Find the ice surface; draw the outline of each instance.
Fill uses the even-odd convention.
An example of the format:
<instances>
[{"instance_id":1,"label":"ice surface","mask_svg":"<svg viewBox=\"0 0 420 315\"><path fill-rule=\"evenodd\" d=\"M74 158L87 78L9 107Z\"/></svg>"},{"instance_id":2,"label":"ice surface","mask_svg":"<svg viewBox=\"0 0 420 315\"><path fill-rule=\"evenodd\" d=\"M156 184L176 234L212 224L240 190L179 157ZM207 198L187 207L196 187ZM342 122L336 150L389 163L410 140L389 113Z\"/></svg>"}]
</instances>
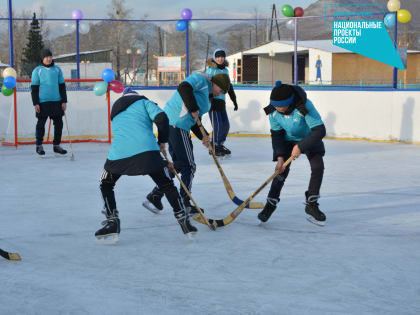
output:
<instances>
[{"instance_id":1,"label":"ice surface","mask_svg":"<svg viewBox=\"0 0 420 315\"><path fill-rule=\"evenodd\" d=\"M194 241L186 240L175 220L165 199L163 214L155 215L140 205L154 184L149 177L122 177L117 183L116 194L122 229L119 243L111 246L97 245L94 235L104 217L99 192L99 179L108 149L106 144L74 144L76 160L72 162L66 157L53 157L52 146L46 145L47 159L36 157L34 146L0 147L0 174L1 178L0 203L0 248L21 254L22 262L0 261L0 314L302 314L420 314L420 147L412 145L326 140L325 173L319 207L328 215L326 227L318 227L306 221L304 211L304 192L308 184L310 170L305 155L295 161L282 193L280 205L267 224L258 226L257 210L246 210L230 225L213 232L203 225L195 224L199 229ZM226 144L232 151L232 159L222 161L222 165L238 197L244 200L273 173L274 167L270 138L229 138ZM193 195L208 217L219 220L228 215L235 207L228 197L213 161L198 141L194 139L197 170L194 180ZM264 201L268 191L268 186L254 201Z\"/></svg>"}]
</instances>

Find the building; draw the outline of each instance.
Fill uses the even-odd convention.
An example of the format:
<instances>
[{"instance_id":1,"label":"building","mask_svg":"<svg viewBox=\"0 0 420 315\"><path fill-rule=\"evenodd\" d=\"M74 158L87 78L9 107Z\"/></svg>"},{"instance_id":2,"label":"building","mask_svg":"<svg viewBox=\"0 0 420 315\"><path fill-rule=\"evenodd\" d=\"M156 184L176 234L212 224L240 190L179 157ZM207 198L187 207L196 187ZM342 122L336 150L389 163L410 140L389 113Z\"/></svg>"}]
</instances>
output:
<instances>
[{"instance_id":1,"label":"building","mask_svg":"<svg viewBox=\"0 0 420 315\"><path fill-rule=\"evenodd\" d=\"M111 57L112 49L108 49L104 50L100 50L80 52L79 54L80 60L80 79L89 78L100 78L103 70L106 68L112 68ZM77 79L77 57L76 53L69 53L71 54L66 54L54 56L54 60L55 64L61 68L63 72L64 78L69 79Z\"/></svg>"},{"instance_id":2,"label":"building","mask_svg":"<svg viewBox=\"0 0 420 315\"><path fill-rule=\"evenodd\" d=\"M393 67L333 45L331 40L313 40L309 41L299 41L297 49L298 77L299 84L318 84L351 85L392 85L393 79ZM231 78L234 82L246 84L252 83L272 85L277 79L289 83L293 82L294 64L294 42L276 40L257 47L227 56ZM398 78L402 84L413 85L420 85L420 51L408 50L407 55L407 71L399 71Z\"/></svg>"}]
</instances>

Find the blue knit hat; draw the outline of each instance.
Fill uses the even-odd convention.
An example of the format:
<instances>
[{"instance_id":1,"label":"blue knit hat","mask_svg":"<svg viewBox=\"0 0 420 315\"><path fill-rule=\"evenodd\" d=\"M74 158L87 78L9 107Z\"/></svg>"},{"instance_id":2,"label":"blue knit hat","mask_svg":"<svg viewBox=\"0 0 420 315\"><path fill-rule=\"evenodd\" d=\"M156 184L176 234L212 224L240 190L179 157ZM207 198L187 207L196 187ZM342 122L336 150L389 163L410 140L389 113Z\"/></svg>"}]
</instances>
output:
<instances>
[{"instance_id":1,"label":"blue knit hat","mask_svg":"<svg viewBox=\"0 0 420 315\"><path fill-rule=\"evenodd\" d=\"M123 92L123 96L127 95L128 94L135 94L139 95L138 94L131 86L127 86L124 90Z\"/></svg>"}]
</instances>

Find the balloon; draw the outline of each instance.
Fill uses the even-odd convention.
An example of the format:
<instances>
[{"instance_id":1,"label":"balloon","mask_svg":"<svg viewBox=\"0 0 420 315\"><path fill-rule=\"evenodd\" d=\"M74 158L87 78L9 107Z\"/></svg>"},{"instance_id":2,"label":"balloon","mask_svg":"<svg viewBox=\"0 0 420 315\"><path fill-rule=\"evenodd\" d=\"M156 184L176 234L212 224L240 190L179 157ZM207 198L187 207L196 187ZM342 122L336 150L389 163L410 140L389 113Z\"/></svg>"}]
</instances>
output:
<instances>
[{"instance_id":1,"label":"balloon","mask_svg":"<svg viewBox=\"0 0 420 315\"><path fill-rule=\"evenodd\" d=\"M7 76L9 77L4 78L3 84L6 88L13 89L16 85L16 78L15 78L12 76Z\"/></svg>"},{"instance_id":2,"label":"balloon","mask_svg":"<svg viewBox=\"0 0 420 315\"><path fill-rule=\"evenodd\" d=\"M198 30L200 29L200 25L198 21L190 21L190 23L189 24L192 30Z\"/></svg>"},{"instance_id":3,"label":"balloon","mask_svg":"<svg viewBox=\"0 0 420 315\"><path fill-rule=\"evenodd\" d=\"M401 4L399 0L389 0L388 4L387 2L387 7L390 12L395 12L399 10L401 6Z\"/></svg>"},{"instance_id":4,"label":"balloon","mask_svg":"<svg viewBox=\"0 0 420 315\"><path fill-rule=\"evenodd\" d=\"M283 5L281 10L282 10L283 15L287 17L294 17L294 12L293 8L289 5Z\"/></svg>"},{"instance_id":5,"label":"balloon","mask_svg":"<svg viewBox=\"0 0 420 315\"><path fill-rule=\"evenodd\" d=\"M67 22L63 24L63 27L66 32L74 32L76 28L76 26L74 22Z\"/></svg>"},{"instance_id":6,"label":"balloon","mask_svg":"<svg viewBox=\"0 0 420 315\"><path fill-rule=\"evenodd\" d=\"M79 32L82 34L86 34L88 33L90 29L90 25L87 23L80 23L79 26Z\"/></svg>"},{"instance_id":7,"label":"balloon","mask_svg":"<svg viewBox=\"0 0 420 315\"><path fill-rule=\"evenodd\" d=\"M119 81L114 80L109 83L110 89L116 93L122 93L124 90L124 85Z\"/></svg>"},{"instance_id":8,"label":"balloon","mask_svg":"<svg viewBox=\"0 0 420 315\"><path fill-rule=\"evenodd\" d=\"M11 76L15 78L17 77L17 73L16 72L13 68L9 67L8 67L6 68L5 68L2 74L3 78L5 78L9 76Z\"/></svg>"},{"instance_id":9,"label":"balloon","mask_svg":"<svg viewBox=\"0 0 420 315\"><path fill-rule=\"evenodd\" d=\"M78 20L79 18L79 20L83 18L83 14L81 10L77 9L76 9L72 11L72 19Z\"/></svg>"},{"instance_id":10,"label":"balloon","mask_svg":"<svg viewBox=\"0 0 420 315\"><path fill-rule=\"evenodd\" d=\"M385 15L384 20L384 24L389 28L393 28L395 25L395 14L393 13L389 13Z\"/></svg>"},{"instance_id":11,"label":"balloon","mask_svg":"<svg viewBox=\"0 0 420 315\"><path fill-rule=\"evenodd\" d=\"M411 19L411 14L408 10L402 9L397 11L397 18L400 23L408 23Z\"/></svg>"},{"instance_id":12,"label":"balloon","mask_svg":"<svg viewBox=\"0 0 420 315\"><path fill-rule=\"evenodd\" d=\"M113 70L108 68L106 69L104 69L102 73L102 79L106 82L110 82L114 80L115 79L115 75Z\"/></svg>"},{"instance_id":13,"label":"balloon","mask_svg":"<svg viewBox=\"0 0 420 315\"><path fill-rule=\"evenodd\" d=\"M304 14L304 10L300 7L296 7L294 10L294 16L297 17L302 17Z\"/></svg>"},{"instance_id":14,"label":"balloon","mask_svg":"<svg viewBox=\"0 0 420 315\"><path fill-rule=\"evenodd\" d=\"M2 94L5 96L9 96L13 94L14 90L12 89L7 88L3 85L1 89Z\"/></svg>"},{"instance_id":15,"label":"balloon","mask_svg":"<svg viewBox=\"0 0 420 315\"><path fill-rule=\"evenodd\" d=\"M188 20L192 18L192 11L190 9L186 8L182 10L181 13L181 17L186 20Z\"/></svg>"},{"instance_id":16,"label":"balloon","mask_svg":"<svg viewBox=\"0 0 420 315\"><path fill-rule=\"evenodd\" d=\"M107 92L108 88L108 84L109 83L102 81L96 83L93 89L95 95L97 96L101 96L105 94Z\"/></svg>"},{"instance_id":17,"label":"balloon","mask_svg":"<svg viewBox=\"0 0 420 315\"><path fill-rule=\"evenodd\" d=\"M286 28L290 30L294 30L295 28L295 23L294 19L290 19L287 23L286 21Z\"/></svg>"},{"instance_id":18,"label":"balloon","mask_svg":"<svg viewBox=\"0 0 420 315\"><path fill-rule=\"evenodd\" d=\"M179 20L176 24L176 29L181 32L185 30L187 26L187 24L185 20Z\"/></svg>"}]
</instances>

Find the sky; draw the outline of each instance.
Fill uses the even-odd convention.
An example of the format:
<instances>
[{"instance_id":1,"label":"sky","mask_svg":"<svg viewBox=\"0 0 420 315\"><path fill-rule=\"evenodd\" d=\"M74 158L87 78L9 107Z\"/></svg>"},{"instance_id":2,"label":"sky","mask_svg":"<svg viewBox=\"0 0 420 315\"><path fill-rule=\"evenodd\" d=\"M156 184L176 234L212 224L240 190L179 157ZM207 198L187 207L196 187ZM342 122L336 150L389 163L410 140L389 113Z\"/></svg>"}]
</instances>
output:
<instances>
[{"instance_id":1,"label":"sky","mask_svg":"<svg viewBox=\"0 0 420 315\"><path fill-rule=\"evenodd\" d=\"M278 10L285 4L289 4L295 7L299 6L305 8L317 0L293 0L281 2L277 2L273 0L235 0L231 1L221 0L214 0L210 2L190 0L179 2L171 0L152 1L148 0L126 0L126 6L133 9L132 11L131 18L136 19L142 18L146 13L150 19L175 19L180 17L180 13L183 8L190 8L193 12L193 18L246 18L253 17L255 8L263 15L270 15L272 4L275 3ZM39 0L35 1L27 0L13 0L12 5L15 12L19 13L23 10L38 11L41 6L45 6L48 18L71 18L71 12L75 9L79 9L83 11L85 18L107 18L107 7L111 0ZM1 0L0 12L6 13L8 0Z\"/></svg>"}]
</instances>

